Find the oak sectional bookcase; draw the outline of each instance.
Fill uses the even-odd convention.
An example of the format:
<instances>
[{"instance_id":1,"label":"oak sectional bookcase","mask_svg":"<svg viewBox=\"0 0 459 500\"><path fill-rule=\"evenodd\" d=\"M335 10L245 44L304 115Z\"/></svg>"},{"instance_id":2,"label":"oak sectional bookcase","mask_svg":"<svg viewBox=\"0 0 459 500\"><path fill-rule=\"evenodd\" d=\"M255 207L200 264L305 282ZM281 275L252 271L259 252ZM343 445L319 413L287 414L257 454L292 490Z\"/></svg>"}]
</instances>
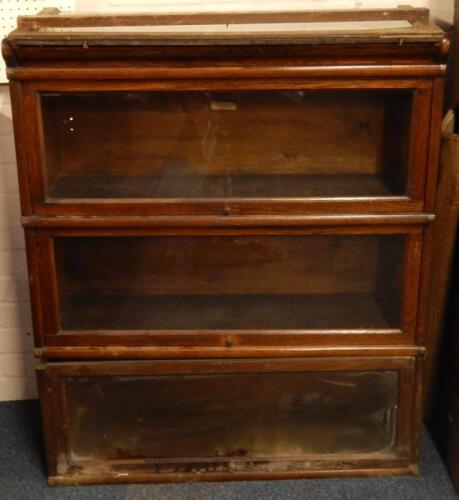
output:
<instances>
[{"instance_id":1,"label":"oak sectional bookcase","mask_svg":"<svg viewBox=\"0 0 459 500\"><path fill-rule=\"evenodd\" d=\"M39 385L50 484L152 481L211 480L416 473L422 390L422 364L427 336L425 325L444 72L448 43L423 9L401 8L385 11L204 14L67 15L51 9L18 20L18 27L2 43L11 90L22 208L28 258Z\"/></svg>"}]
</instances>

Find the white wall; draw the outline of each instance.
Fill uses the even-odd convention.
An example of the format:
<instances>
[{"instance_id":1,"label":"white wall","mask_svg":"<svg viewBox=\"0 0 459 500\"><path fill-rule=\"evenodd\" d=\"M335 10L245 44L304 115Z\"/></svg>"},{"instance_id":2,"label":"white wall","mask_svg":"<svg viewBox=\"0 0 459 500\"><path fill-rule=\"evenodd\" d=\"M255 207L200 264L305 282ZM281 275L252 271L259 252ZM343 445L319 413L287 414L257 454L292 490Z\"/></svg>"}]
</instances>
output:
<instances>
[{"instance_id":1,"label":"white wall","mask_svg":"<svg viewBox=\"0 0 459 500\"><path fill-rule=\"evenodd\" d=\"M413 0L406 2L399 0L76 0L77 9L94 11L121 10L127 11L138 10L145 11L151 9L166 11L176 10L180 11L199 10L203 11L220 10L254 10L303 9L316 10L320 9L376 8L395 7L400 4L409 4L415 7L425 7L429 5L429 0Z\"/></svg>"},{"instance_id":2,"label":"white wall","mask_svg":"<svg viewBox=\"0 0 459 500\"><path fill-rule=\"evenodd\" d=\"M429 5L430 10L432 19L437 22L445 29L449 26L453 24L454 16L454 0L430 0Z\"/></svg>"},{"instance_id":3,"label":"white wall","mask_svg":"<svg viewBox=\"0 0 459 500\"><path fill-rule=\"evenodd\" d=\"M1 84L0 89L0 400L23 399L35 397L36 393L33 369L31 326L23 232L19 222L20 213L11 114L8 87Z\"/></svg>"},{"instance_id":4,"label":"white wall","mask_svg":"<svg viewBox=\"0 0 459 500\"><path fill-rule=\"evenodd\" d=\"M159 11L184 11L237 10L252 10L303 9L315 10L324 9L384 8L391 8L401 5L410 5L414 7L429 7L435 20L447 23L452 23L454 6L454 0L329 0L196 0L76 0L76 5L79 10L88 11L130 11L134 10L145 11L152 9Z\"/></svg>"},{"instance_id":5,"label":"white wall","mask_svg":"<svg viewBox=\"0 0 459 500\"><path fill-rule=\"evenodd\" d=\"M26 399L36 397L36 388L34 379L30 311L28 296L23 233L19 223L19 203L10 105L7 85L0 85L0 400ZM276 0L254 0L248 1L232 0L75 0L78 10L149 10L153 8L160 10L209 10L218 8L231 9L255 9L296 8L317 9L322 8L395 7L401 3L408 3L414 6L429 6L429 0L413 0L405 2L401 0ZM447 21L452 18L453 0L430 0L430 7L435 15ZM28 14L34 10L33 1L28 0Z\"/></svg>"}]
</instances>

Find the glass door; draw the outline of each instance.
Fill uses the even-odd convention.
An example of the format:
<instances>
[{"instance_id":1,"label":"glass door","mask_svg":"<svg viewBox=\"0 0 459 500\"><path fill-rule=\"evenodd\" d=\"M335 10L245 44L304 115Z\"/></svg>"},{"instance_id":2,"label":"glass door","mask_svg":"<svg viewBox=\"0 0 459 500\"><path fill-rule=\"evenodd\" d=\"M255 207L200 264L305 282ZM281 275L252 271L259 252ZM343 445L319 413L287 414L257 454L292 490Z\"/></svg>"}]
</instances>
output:
<instances>
[{"instance_id":1,"label":"glass door","mask_svg":"<svg viewBox=\"0 0 459 500\"><path fill-rule=\"evenodd\" d=\"M380 88L372 81L370 88L314 88L311 83L284 90L138 90L110 91L54 91L39 89L35 92L39 105L37 135L40 139L40 164L33 174L39 202L35 209L44 214L142 213L159 214L227 214L299 213L320 210L346 213L371 209L375 211L413 211L422 209L429 114L430 91L426 88Z\"/></svg>"},{"instance_id":2,"label":"glass door","mask_svg":"<svg viewBox=\"0 0 459 500\"><path fill-rule=\"evenodd\" d=\"M64 229L40 230L38 240L42 257L39 277L40 293L46 303L43 332L45 346L88 345L84 338L91 338L91 345L158 345L206 345L210 346L301 345L309 341L325 344L331 341L348 345L353 340L366 344L394 344L413 340L415 331L417 294L419 282L422 228L418 226L401 228L383 227L377 228L312 228L286 234L272 230L267 234L235 229L219 234L209 228L199 234L190 234L193 230L163 229L159 235L155 229L103 230L74 229L70 232Z\"/></svg>"}]
</instances>

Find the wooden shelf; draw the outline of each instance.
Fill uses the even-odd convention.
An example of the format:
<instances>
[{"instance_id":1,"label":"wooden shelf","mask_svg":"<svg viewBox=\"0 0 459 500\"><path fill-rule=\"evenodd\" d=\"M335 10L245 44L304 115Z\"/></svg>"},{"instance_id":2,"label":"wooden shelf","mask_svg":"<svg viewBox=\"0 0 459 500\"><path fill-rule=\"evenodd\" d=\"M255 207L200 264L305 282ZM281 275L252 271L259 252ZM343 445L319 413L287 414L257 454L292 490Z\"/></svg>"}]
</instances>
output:
<instances>
[{"instance_id":1,"label":"wooden shelf","mask_svg":"<svg viewBox=\"0 0 459 500\"><path fill-rule=\"evenodd\" d=\"M119 199L140 198L177 198L262 197L281 197L289 198L304 197L308 198L321 197L372 197L395 196L403 194L397 189L392 189L383 176L367 174L333 175L221 175L177 174L166 170L156 175L116 175L102 174L64 175L57 176L48 192L48 199L96 199L115 198Z\"/></svg>"},{"instance_id":2,"label":"wooden shelf","mask_svg":"<svg viewBox=\"0 0 459 500\"><path fill-rule=\"evenodd\" d=\"M375 296L371 294L254 294L215 295L197 294L175 295L112 295L95 293L68 295L64 301L62 315L62 325L64 330L91 330L95 329L132 330L150 329L155 330L242 329L361 329L367 328L386 329L397 327L393 318L390 322L385 316Z\"/></svg>"}]
</instances>

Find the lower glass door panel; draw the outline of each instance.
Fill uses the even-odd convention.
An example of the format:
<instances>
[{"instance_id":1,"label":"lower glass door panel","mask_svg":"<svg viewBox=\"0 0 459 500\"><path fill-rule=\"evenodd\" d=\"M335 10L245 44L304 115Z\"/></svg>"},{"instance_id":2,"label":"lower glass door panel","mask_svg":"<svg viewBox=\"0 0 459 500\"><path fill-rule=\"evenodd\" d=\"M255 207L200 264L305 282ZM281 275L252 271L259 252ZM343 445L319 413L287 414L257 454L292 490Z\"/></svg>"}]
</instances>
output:
<instances>
[{"instance_id":1,"label":"lower glass door panel","mask_svg":"<svg viewBox=\"0 0 459 500\"><path fill-rule=\"evenodd\" d=\"M104 473L150 467L157 472L197 471L206 472L267 472L310 471L321 467L334 469L359 468L367 460L373 460L373 465L384 467L384 463L408 463L410 437L406 432L412 424L414 362L412 358L317 358L313 359L242 361L211 361L76 363L48 365L41 382L44 389L52 386L57 389L51 397L57 399L54 408L59 408L48 423L47 433L54 433L53 424L64 430L53 434L57 449L63 454L57 462L62 472L85 474L98 469Z\"/></svg>"},{"instance_id":2,"label":"lower glass door panel","mask_svg":"<svg viewBox=\"0 0 459 500\"><path fill-rule=\"evenodd\" d=\"M375 330L400 329L404 265L405 235L223 236L68 237L55 239L56 269L60 301L61 330L361 330Z\"/></svg>"},{"instance_id":3,"label":"lower glass door panel","mask_svg":"<svg viewBox=\"0 0 459 500\"><path fill-rule=\"evenodd\" d=\"M69 417L69 436L73 459L165 458L224 456L228 457L301 456L306 454L353 453L368 453L391 450L394 446L397 391L397 372L385 371L376 373L369 372L245 374L217 375L171 375L160 377L119 377L113 376L69 378L64 384L67 403L71 409Z\"/></svg>"}]
</instances>

